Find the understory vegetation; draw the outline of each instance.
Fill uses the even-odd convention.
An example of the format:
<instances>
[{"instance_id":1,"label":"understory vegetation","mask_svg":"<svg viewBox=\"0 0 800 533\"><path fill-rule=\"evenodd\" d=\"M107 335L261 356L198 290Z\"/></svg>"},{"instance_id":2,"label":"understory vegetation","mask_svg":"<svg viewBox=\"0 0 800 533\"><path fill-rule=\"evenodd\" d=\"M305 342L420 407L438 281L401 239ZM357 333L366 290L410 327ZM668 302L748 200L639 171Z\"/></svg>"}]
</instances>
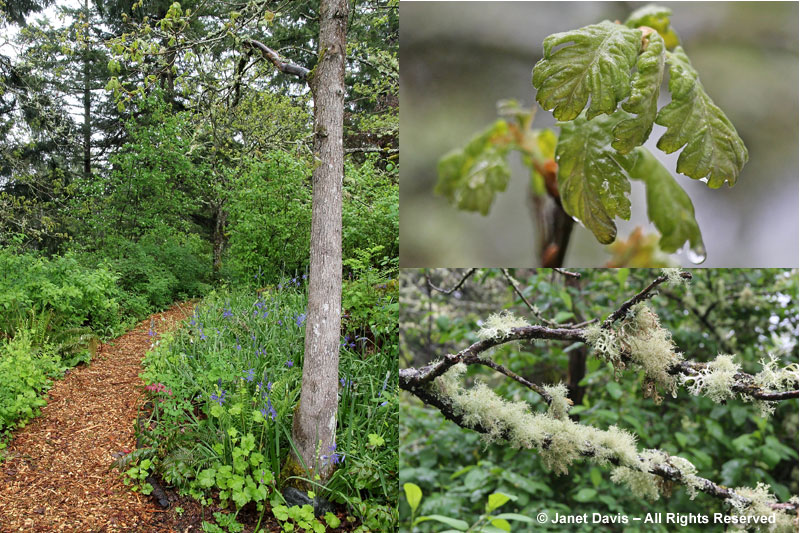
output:
<instances>
[{"instance_id":1,"label":"understory vegetation","mask_svg":"<svg viewBox=\"0 0 800 533\"><path fill-rule=\"evenodd\" d=\"M205 518L207 530L241 531L238 512L280 521L284 530L354 529L381 530L397 524L397 343L399 224L397 1L347 4L346 89L337 161L320 161L320 140L335 137L315 128L315 91L308 78L324 54L317 54L322 16L319 2L292 2L273 12L271 3L249 4L245 15L224 4L168 3L71 7L58 2L37 20L32 16L50 4L36 1L13 9L0 2L0 37L16 48L13 56L0 49L0 458L14 432L40 413L52 382L78 363L90 364L101 342L116 338L153 313L189 299L196 314L172 334L151 323L152 352L144 359L148 401L137 429L142 446L119 461L132 487L148 492L150 474L204 503L230 509ZM346 509L350 523L283 502L280 485L298 473L281 470L291 449L292 421L301 392L311 250L325 250L328 242L311 236L312 211L325 210L317 196L341 182L343 268L340 388L336 447L325 454L338 467L330 481L309 479L318 494ZM271 46L302 76L289 76L267 55L257 53L257 38ZM312 287L312 294L339 294L338 272ZM338 225L338 208L322 219L330 226ZM336 180L317 178L322 164ZM339 252L330 252L330 264L339 265ZM326 336L335 343L337 326Z\"/></svg>"},{"instance_id":2,"label":"understory vegetation","mask_svg":"<svg viewBox=\"0 0 800 533\"><path fill-rule=\"evenodd\" d=\"M408 392L401 394L400 477L405 495L400 508L401 523L411 531L519 529L593 531L600 527L621 532L627 526L608 522L564 525L554 522L555 517L597 513L604 517L644 517L649 513L744 517L775 515L777 522L757 531L796 531L797 459L797 278L797 270L735 269L694 270L692 278L676 269L578 270L580 280L548 269L481 269L473 270L442 270L404 271L401 281L401 388ZM646 531L672 531L676 525L651 523ZM732 491L734 495L712 489L708 483ZM723 525L708 523L709 530L722 530Z\"/></svg>"},{"instance_id":3,"label":"understory vegetation","mask_svg":"<svg viewBox=\"0 0 800 533\"><path fill-rule=\"evenodd\" d=\"M160 335L157 321L150 329L154 345L144 362L151 407L140 427L141 448L120 460L120 465L135 482L142 468L153 468L165 481L206 504L215 497L231 511L215 518L215 524L229 524L241 512L263 515L266 501L271 503L272 514L278 519L293 506L286 504L278 488L294 474L281 469L292 447L291 434L293 412L299 398L303 363L303 338L306 315L305 276L297 276L260 290L222 288L206 297L182 329ZM349 506L349 520L361 519L364 531L386 530L396 524L398 411L397 362L397 288L385 271L367 281L357 280L349 284L344 293L357 298L341 342L339 402L337 437L334 447L322 456L337 468L325 487L311 479L316 494ZM330 526L339 519L329 511L316 520L313 513L304 519L284 517L281 521L304 530L324 531L325 515ZM373 321L358 320L367 307L375 313ZM138 481L144 492L152 490L147 482ZM391 328L381 329L380 323L393 324Z\"/></svg>"}]
</instances>

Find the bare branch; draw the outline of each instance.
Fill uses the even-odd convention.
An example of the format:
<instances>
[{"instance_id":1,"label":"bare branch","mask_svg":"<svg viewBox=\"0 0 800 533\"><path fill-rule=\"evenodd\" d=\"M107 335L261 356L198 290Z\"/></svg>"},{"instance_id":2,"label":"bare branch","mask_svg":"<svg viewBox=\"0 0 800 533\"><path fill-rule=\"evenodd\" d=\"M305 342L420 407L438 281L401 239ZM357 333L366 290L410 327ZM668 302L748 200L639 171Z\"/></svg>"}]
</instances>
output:
<instances>
[{"instance_id":1,"label":"bare branch","mask_svg":"<svg viewBox=\"0 0 800 533\"><path fill-rule=\"evenodd\" d=\"M630 308L643 301L652 297L651 291L669 278L662 274L640 292L625 302L604 321L601 327L607 329L616 321L625 316ZM692 276L691 272L684 271L679 274L683 279L690 280Z\"/></svg>"},{"instance_id":2,"label":"bare branch","mask_svg":"<svg viewBox=\"0 0 800 533\"><path fill-rule=\"evenodd\" d=\"M443 289L436 286L431 282L429 273L426 270L426 280L429 287L437 291L447 295L451 294L460 288L464 283L473 273L478 270L475 268L470 268L466 273L456 285L452 288L448 290Z\"/></svg>"},{"instance_id":3,"label":"bare branch","mask_svg":"<svg viewBox=\"0 0 800 533\"><path fill-rule=\"evenodd\" d=\"M554 271L564 276L569 277L576 279L580 279L581 275L582 274L566 270L562 268L553 268Z\"/></svg>"},{"instance_id":4,"label":"bare branch","mask_svg":"<svg viewBox=\"0 0 800 533\"><path fill-rule=\"evenodd\" d=\"M281 72L295 76L303 80L307 80L311 70L287 61L283 61L279 54L259 41L252 39L245 39L243 43L256 49Z\"/></svg>"},{"instance_id":5,"label":"bare branch","mask_svg":"<svg viewBox=\"0 0 800 533\"><path fill-rule=\"evenodd\" d=\"M551 321L543 317L539 310L529 302L518 287L515 279L510 274L506 268L502 268L502 272L505 277L518 296L519 296L531 312L537 319L551 327L558 327L557 323Z\"/></svg>"}]
</instances>

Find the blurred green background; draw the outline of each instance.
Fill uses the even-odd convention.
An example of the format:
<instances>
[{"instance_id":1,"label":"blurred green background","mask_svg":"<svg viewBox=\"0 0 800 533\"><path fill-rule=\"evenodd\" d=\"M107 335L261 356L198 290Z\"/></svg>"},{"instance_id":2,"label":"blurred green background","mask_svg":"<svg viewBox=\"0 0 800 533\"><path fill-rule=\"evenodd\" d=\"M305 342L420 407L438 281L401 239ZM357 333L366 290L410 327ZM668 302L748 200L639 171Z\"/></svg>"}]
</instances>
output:
<instances>
[{"instance_id":1,"label":"blurred green background","mask_svg":"<svg viewBox=\"0 0 800 533\"><path fill-rule=\"evenodd\" d=\"M604 20L624 20L641 2L402 2L401 7L401 140L403 159L401 174L401 266L530 266L536 263L534 226L527 200L527 174L513 155L513 176L507 192L500 194L488 217L461 212L433 193L438 159L451 149L459 147L496 118L496 101L513 97L528 107L535 103L530 71L540 58L544 37ZM702 183L676 173L679 182L693 200L708 253L704 267L796 266L798 255L798 10L797 2L659 2L673 10L672 22L708 93L734 123L751 156L735 187L710 190ZM568 266L602 266L610 257L587 230L576 226L565 262ZM649 234L657 231L647 220L643 184L632 182L632 220L617 220L621 239L639 225ZM665 155L654 147L664 129L657 125L647 145L674 172L677 154ZM540 109L533 127L545 127L555 124L551 114ZM674 261L691 266L685 255L676 255ZM668 102L669 94L663 89L661 107Z\"/></svg>"},{"instance_id":2,"label":"blurred green background","mask_svg":"<svg viewBox=\"0 0 800 533\"><path fill-rule=\"evenodd\" d=\"M666 393L661 405L643 397L643 374L627 368L616 376L612 366L585 352L583 343L535 341L504 344L493 351L491 359L536 384L568 383L585 356L585 374L576 387L576 404L571 413L578 422L606 429L613 424L638 436L638 449L657 448L692 461L701 476L728 487L751 486L765 482L782 502L798 492L798 400L781 401L770 419L762 417L757 406L737 398L720 405L707 398L692 396L680 385L675 399ZM424 492L418 515L440 514L472 523L482 513L489 494L498 491L517 497L499 510L534 517L538 513L626 515L643 516L647 513L728 513L721 501L700 492L692 501L683 487L674 485L671 494L651 503L610 480L610 470L579 459L560 477L546 470L535 451L514 449L500 444L485 445L477 433L459 427L406 392L401 395L400 483L416 483ZM663 285L649 302L686 360L707 362L720 353L733 354L744 372L760 372L759 360L773 353L784 366L798 361L798 270L700 269L688 286ZM450 296L429 290L423 270L401 268L400 367L420 367L448 353L455 353L476 341L480 323L491 314L507 309L533 323L537 323L497 269L481 269ZM528 301L539 308L544 317L562 323L605 317L661 273L650 269L579 269L581 280L570 281L548 269L512 269ZM466 375L466 388L480 379L508 401L527 401L534 412L547 409L536 393L487 368L473 365ZM677 531L675 524L646 525L631 522L629 526L542 526L536 531ZM451 289L463 275L463 270L435 269L426 271L435 285ZM406 499L401 497L401 520L407 532L410 512ZM680 531L723 531L722 525L688 526ZM425 521L415 532L442 531L443 525Z\"/></svg>"}]
</instances>

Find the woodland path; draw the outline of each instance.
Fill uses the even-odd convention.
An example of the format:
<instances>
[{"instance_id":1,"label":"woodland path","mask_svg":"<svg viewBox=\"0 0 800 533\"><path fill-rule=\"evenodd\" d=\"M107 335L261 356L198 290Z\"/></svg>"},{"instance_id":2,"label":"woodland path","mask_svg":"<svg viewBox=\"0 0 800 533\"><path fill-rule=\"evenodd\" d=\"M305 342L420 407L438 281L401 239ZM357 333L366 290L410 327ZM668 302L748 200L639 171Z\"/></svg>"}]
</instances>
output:
<instances>
[{"instance_id":1,"label":"woodland path","mask_svg":"<svg viewBox=\"0 0 800 533\"><path fill-rule=\"evenodd\" d=\"M47 405L42 408L42 415L17 432L6 451L7 460L0 464L0 532L110 531L171 531L163 522L163 511L150 497L135 493L123 484L118 469L108 469L114 458L112 454L135 448L134 424L143 396L143 383L139 376L142 359L151 344L149 330L152 319L159 334L166 331L191 314L194 303L178 304L139 323L133 330L101 346L91 363L73 369L61 380L55 382L49 392Z\"/></svg>"}]
</instances>

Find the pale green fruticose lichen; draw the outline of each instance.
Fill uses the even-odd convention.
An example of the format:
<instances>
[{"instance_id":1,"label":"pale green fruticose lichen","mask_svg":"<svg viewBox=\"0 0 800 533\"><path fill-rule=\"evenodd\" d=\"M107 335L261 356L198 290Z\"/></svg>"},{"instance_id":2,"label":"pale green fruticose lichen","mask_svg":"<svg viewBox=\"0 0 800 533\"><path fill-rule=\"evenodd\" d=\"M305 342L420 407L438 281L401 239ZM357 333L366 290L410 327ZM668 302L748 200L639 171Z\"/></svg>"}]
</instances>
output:
<instances>
[{"instance_id":1,"label":"pale green fruticose lichen","mask_svg":"<svg viewBox=\"0 0 800 533\"><path fill-rule=\"evenodd\" d=\"M682 360L682 355L676 351L670 332L661 327L658 315L654 312L644 303L639 303L632 308L622 325L622 342L627 344L631 360L643 369L648 380L650 388L646 390L646 396L652 396L655 402L660 403L660 398L653 385L659 385L676 397L677 381L676 377L667 371Z\"/></svg>"},{"instance_id":2,"label":"pale green fruticose lichen","mask_svg":"<svg viewBox=\"0 0 800 533\"><path fill-rule=\"evenodd\" d=\"M754 384L763 390L771 393L787 391L797 388L798 381L800 381L800 371L796 362L782 368L778 367L779 362L777 357L769 353L769 360L761 359L762 371L754 376ZM765 401L757 401L756 404L759 407L761 415L766 418L770 416L774 411L775 407L775 402Z\"/></svg>"},{"instance_id":3,"label":"pale green fruticose lichen","mask_svg":"<svg viewBox=\"0 0 800 533\"><path fill-rule=\"evenodd\" d=\"M652 396L656 402L661 401L654 385L662 386L675 397L677 384L676 377L669 373L669 369L682 360L682 355L676 351L670 333L660 325L660 321L657 315L643 303L633 306L617 328L604 328L595 324L586 327L584 331L586 342L600 358L612 363L616 369L623 368L622 355L627 354L634 365L644 370L647 380L646 396Z\"/></svg>"},{"instance_id":4,"label":"pale green fruticose lichen","mask_svg":"<svg viewBox=\"0 0 800 533\"><path fill-rule=\"evenodd\" d=\"M504 311L501 313L493 314L488 317L478 332L478 337L483 340L488 339L502 339L510 335L512 329L516 328L529 326L530 324L522 318L518 318L512 313L508 311Z\"/></svg>"},{"instance_id":5,"label":"pale green fruticose lichen","mask_svg":"<svg viewBox=\"0 0 800 533\"><path fill-rule=\"evenodd\" d=\"M635 440L631 434L613 426L606 431L575 423L567 417L559 418L562 409L566 412L568 404L565 400L559 408L551 410L548 414L532 413L526 402L509 402L501 398L482 382L469 389L462 388L457 379L465 372L465 366L459 363L435 381L439 394L446 398L468 427L483 427L486 431L484 438L489 442L505 439L514 447L537 450L545 467L559 474L564 474L572 463L586 453L597 464L605 464L614 457L620 464L636 467L638 461ZM559 385L550 388L554 393L558 391Z\"/></svg>"},{"instance_id":6,"label":"pale green fruticose lichen","mask_svg":"<svg viewBox=\"0 0 800 533\"><path fill-rule=\"evenodd\" d=\"M613 363L616 367L620 360L620 349L617 337L616 331L610 328L603 328L598 324L591 324L585 328L584 332L586 341L595 353L605 361Z\"/></svg>"},{"instance_id":7,"label":"pale green fruticose lichen","mask_svg":"<svg viewBox=\"0 0 800 533\"><path fill-rule=\"evenodd\" d=\"M691 462L681 457L673 456L669 459L670 464L680 472L691 501L696 497L698 490L702 487L702 483L697 475L697 469Z\"/></svg>"},{"instance_id":8,"label":"pale green fruticose lichen","mask_svg":"<svg viewBox=\"0 0 800 533\"><path fill-rule=\"evenodd\" d=\"M742 520L738 523L730 525L732 530L742 530L746 529L759 532L780 533L797 532L798 524L794 513L790 514L780 510L773 510L769 505L777 503L777 498L770 493L768 485L759 482L755 489L747 487L739 487L735 489L735 493L752 501L751 505L744 505L740 501L732 499L728 500L732 507L732 514ZM773 516L775 517L774 523L762 523ZM760 520L746 520L749 518L756 518Z\"/></svg>"},{"instance_id":9,"label":"pale green fruticose lichen","mask_svg":"<svg viewBox=\"0 0 800 533\"><path fill-rule=\"evenodd\" d=\"M614 483L627 485L633 494L643 496L650 501L654 501L659 499L658 479L655 475L626 467L618 467L613 469L611 479Z\"/></svg>"},{"instance_id":10,"label":"pale green fruticose lichen","mask_svg":"<svg viewBox=\"0 0 800 533\"><path fill-rule=\"evenodd\" d=\"M740 365L734 362L732 355L723 355L719 355L697 374L681 377L684 384L691 383L688 387L690 393L694 395L698 395L702 394L708 397L718 404L736 395L731 388L734 384L735 380L735 374L740 370Z\"/></svg>"},{"instance_id":11,"label":"pale green fruticose lichen","mask_svg":"<svg viewBox=\"0 0 800 533\"><path fill-rule=\"evenodd\" d=\"M681 268L662 268L661 270L663 275L667 276L667 282L671 284L684 284L688 283L688 279L682 277L681 275L683 271Z\"/></svg>"},{"instance_id":12,"label":"pale green fruticose lichen","mask_svg":"<svg viewBox=\"0 0 800 533\"><path fill-rule=\"evenodd\" d=\"M550 396L551 400L548 410L548 414L554 419L563 420L567 419L569 410L573 402L567 397L568 391L567 387L562 382L557 385L547 386L548 385L543 386L544 391Z\"/></svg>"}]
</instances>

